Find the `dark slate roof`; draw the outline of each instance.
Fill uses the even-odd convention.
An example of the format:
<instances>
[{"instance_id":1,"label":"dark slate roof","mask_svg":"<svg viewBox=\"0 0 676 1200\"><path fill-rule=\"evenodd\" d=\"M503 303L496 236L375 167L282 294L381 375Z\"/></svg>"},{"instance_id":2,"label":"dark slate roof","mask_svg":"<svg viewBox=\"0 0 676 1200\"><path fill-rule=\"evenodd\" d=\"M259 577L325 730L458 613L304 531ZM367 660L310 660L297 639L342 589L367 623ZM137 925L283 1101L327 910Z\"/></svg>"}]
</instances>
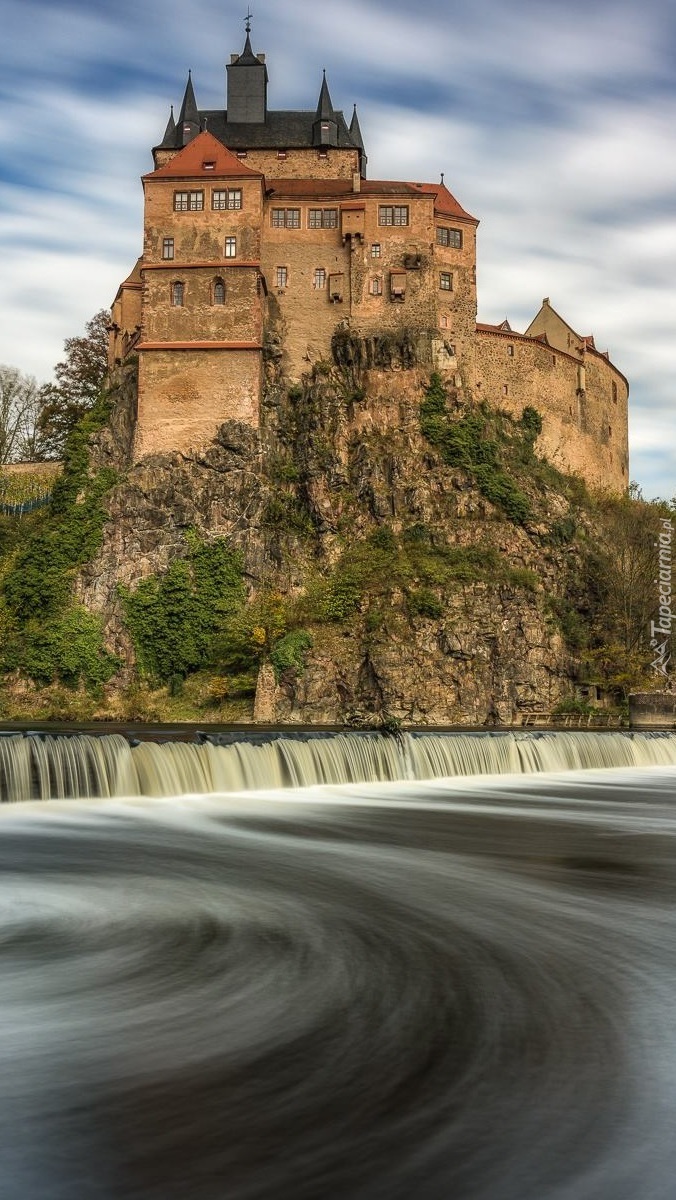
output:
<instances>
[{"instance_id":1,"label":"dark slate roof","mask_svg":"<svg viewBox=\"0 0 676 1200\"><path fill-rule=\"evenodd\" d=\"M364 145L357 113L357 108L355 103L349 130L352 139L355 145L359 147L363 152L365 148Z\"/></svg>"},{"instance_id":2,"label":"dark slate roof","mask_svg":"<svg viewBox=\"0 0 676 1200\"><path fill-rule=\"evenodd\" d=\"M172 104L170 111L170 115L161 145L162 148L173 148L176 146L177 136L176 123L175 123L173 106Z\"/></svg>"},{"instance_id":3,"label":"dark slate roof","mask_svg":"<svg viewBox=\"0 0 676 1200\"><path fill-rule=\"evenodd\" d=\"M234 62L238 65L252 65L261 66L263 65L258 58L253 52L251 44L249 32L247 32L244 50Z\"/></svg>"},{"instance_id":4,"label":"dark slate roof","mask_svg":"<svg viewBox=\"0 0 676 1200\"><path fill-rule=\"evenodd\" d=\"M227 112L221 110L202 110L199 114L200 120L213 135L230 149L293 149L313 147L313 126L316 119L316 112L300 111L268 111L265 123L241 123L227 124ZM334 118L337 122L338 136L337 144L339 148L362 148L352 139L342 111L334 111Z\"/></svg>"},{"instance_id":5,"label":"dark slate roof","mask_svg":"<svg viewBox=\"0 0 676 1200\"><path fill-rule=\"evenodd\" d=\"M316 113L316 120L335 120L335 115L326 79L326 74L324 70L322 83Z\"/></svg>"},{"instance_id":6,"label":"dark slate roof","mask_svg":"<svg viewBox=\"0 0 676 1200\"><path fill-rule=\"evenodd\" d=\"M182 127L185 122L199 124L199 117L190 70L189 70L188 78L180 112L178 122L179 131L182 135Z\"/></svg>"}]
</instances>

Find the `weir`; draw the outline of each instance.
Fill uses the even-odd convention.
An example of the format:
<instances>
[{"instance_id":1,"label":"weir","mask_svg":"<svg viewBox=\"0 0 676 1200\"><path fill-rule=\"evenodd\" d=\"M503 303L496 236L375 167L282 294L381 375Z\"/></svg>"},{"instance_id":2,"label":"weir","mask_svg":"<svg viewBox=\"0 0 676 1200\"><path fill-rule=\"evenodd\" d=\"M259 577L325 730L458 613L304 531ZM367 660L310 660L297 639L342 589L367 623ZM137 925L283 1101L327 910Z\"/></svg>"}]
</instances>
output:
<instances>
[{"instance_id":1,"label":"weir","mask_svg":"<svg viewBox=\"0 0 676 1200\"><path fill-rule=\"evenodd\" d=\"M208 734L200 745L180 742L130 744L122 734L58 736L54 735L13 735L0 737L0 799L4 802L76 798L139 796L156 797L302 787L326 784L418 780L486 774L525 774L590 768L676 766L676 733L511 731L495 733L404 733L394 738L375 733L349 733L324 736L300 735L269 735L266 740L239 741Z\"/></svg>"}]
</instances>

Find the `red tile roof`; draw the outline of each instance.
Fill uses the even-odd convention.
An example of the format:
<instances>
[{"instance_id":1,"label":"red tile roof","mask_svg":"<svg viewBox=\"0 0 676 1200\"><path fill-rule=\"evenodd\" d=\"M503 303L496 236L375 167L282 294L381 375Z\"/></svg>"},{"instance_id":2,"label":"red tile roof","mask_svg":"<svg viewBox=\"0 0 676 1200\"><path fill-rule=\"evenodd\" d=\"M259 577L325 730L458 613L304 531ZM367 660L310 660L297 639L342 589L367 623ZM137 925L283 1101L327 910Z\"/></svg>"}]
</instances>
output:
<instances>
[{"instance_id":1,"label":"red tile roof","mask_svg":"<svg viewBox=\"0 0 676 1200\"><path fill-rule=\"evenodd\" d=\"M143 176L144 179L179 178L221 178L226 177L237 178L252 177L263 178L262 173L247 166L243 162L208 131L203 131L198 135L181 150L165 165ZM213 163L213 167L205 168L206 162Z\"/></svg>"},{"instance_id":2,"label":"red tile roof","mask_svg":"<svg viewBox=\"0 0 676 1200\"><path fill-rule=\"evenodd\" d=\"M276 178L269 181L268 194L275 198L320 198L339 200L343 197L356 200L357 196L387 196L407 198L413 196L431 196L434 200L434 211L440 215L468 221L478 225L477 219L464 210L444 185L393 181L361 180L359 193L354 192L351 179L294 179Z\"/></svg>"}]
</instances>

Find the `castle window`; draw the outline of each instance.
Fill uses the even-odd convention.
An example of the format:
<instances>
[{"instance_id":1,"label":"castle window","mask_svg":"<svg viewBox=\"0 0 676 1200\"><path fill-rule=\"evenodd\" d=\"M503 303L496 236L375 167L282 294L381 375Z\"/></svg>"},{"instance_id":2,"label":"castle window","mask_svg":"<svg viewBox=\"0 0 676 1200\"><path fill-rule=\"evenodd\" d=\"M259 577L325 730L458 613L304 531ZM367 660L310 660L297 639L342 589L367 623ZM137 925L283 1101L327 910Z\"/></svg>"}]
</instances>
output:
<instances>
[{"instance_id":1,"label":"castle window","mask_svg":"<svg viewBox=\"0 0 676 1200\"><path fill-rule=\"evenodd\" d=\"M440 328L446 329L448 326L448 319L446 315L441 315L440 320Z\"/></svg>"},{"instance_id":2,"label":"castle window","mask_svg":"<svg viewBox=\"0 0 676 1200\"><path fill-rule=\"evenodd\" d=\"M245 150L238 150L236 153L237 158L241 160L246 159L247 157L247 151Z\"/></svg>"},{"instance_id":3,"label":"castle window","mask_svg":"<svg viewBox=\"0 0 676 1200\"><path fill-rule=\"evenodd\" d=\"M612 401L617 404L618 397L618 393L617 384L613 381L611 385Z\"/></svg>"},{"instance_id":4,"label":"castle window","mask_svg":"<svg viewBox=\"0 0 676 1200\"><path fill-rule=\"evenodd\" d=\"M226 292L224 280L221 277L214 280L212 291L212 303L215 305L224 305Z\"/></svg>"},{"instance_id":5,"label":"castle window","mask_svg":"<svg viewBox=\"0 0 676 1200\"><path fill-rule=\"evenodd\" d=\"M167 237L163 239L162 246L162 258L165 260L174 260L174 239Z\"/></svg>"},{"instance_id":6,"label":"castle window","mask_svg":"<svg viewBox=\"0 0 676 1200\"><path fill-rule=\"evenodd\" d=\"M395 206L381 205L379 208L379 226L407 226L409 222L409 210L408 206Z\"/></svg>"},{"instance_id":7,"label":"castle window","mask_svg":"<svg viewBox=\"0 0 676 1200\"><path fill-rule=\"evenodd\" d=\"M184 305L185 287L183 282L176 281L171 284L171 305L177 307L181 307Z\"/></svg>"},{"instance_id":8,"label":"castle window","mask_svg":"<svg viewBox=\"0 0 676 1200\"><path fill-rule=\"evenodd\" d=\"M177 192L174 193L174 211L202 211L204 207L204 191Z\"/></svg>"},{"instance_id":9,"label":"castle window","mask_svg":"<svg viewBox=\"0 0 676 1200\"><path fill-rule=\"evenodd\" d=\"M272 227L279 228L292 228L296 229L300 228L300 209L295 208L285 209L272 209L271 218Z\"/></svg>"},{"instance_id":10,"label":"castle window","mask_svg":"<svg viewBox=\"0 0 676 1200\"><path fill-rule=\"evenodd\" d=\"M313 285L315 289L324 289L326 285L326 272L324 268L315 268L314 275Z\"/></svg>"},{"instance_id":11,"label":"castle window","mask_svg":"<svg viewBox=\"0 0 676 1200\"><path fill-rule=\"evenodd\" d=\"M285 160L287 157L287 151L285 150L278 150L277 154L277 158L280 160Z\"/></svg>"},{"instance_id":12,"label":"castle window","mask_svg":"<svg viewBox=\"0 0 676 1200\"><path fill-rule=\"evenodd\" d=\"M512 344L508 344L507 350L508 356L513 357L514 355L514 345Z\"/></svg>"},{"instance_id":13,"label":"castle window","mask_svg":"<svg viewBox=\"0 0 676 1200\"><path fill-rule=\"evenodd\" d=\"M310 209L308 213L308 228L337 228L337 209Z\"/></svg>"},{"instance_id":14,"label":"castle window","mask_svg":"<svg viewBox=\"0 0 676 1200\"><path fill-rule=\"evenodd\" d=\"M288 280L288 270L286 266L278 266L276 269L276 286L280 289L286 288Z\"/></svg>"},{"instance_id":15,"label":"castle window","mask_svg":"<svg viewBox=\"0 0 676 1200\"><path fill-rule=\"evenodd\" d=\"M556 366L556 355L553 354L552 357L552 365Z\"/></svg>"},{"instance_id":16,"label":"castle window","mask_svg":"<svg viewBox=\"0 0 676 1200\"><path fill-rule=\"evenodd\" d=\"M462 248L462 231L457 229L453 229L445 227L437 227L436 232L436 240L438 245L454 248Z\"/></svg>"},{"instance_id":17,"label":"castle window","mask_svg":"<svg viewBox=\"0 0 676 1200\"><path fill-rule=\"evenodd\" d=\"M381 247L380 243L372 243L371 246L371 257L377 258L381 258Z\"/></svg>"},{"instance_id":18,"label":"castle window","mask_svg":"<svg viewBox=\"0 0 676 1200\"><path fill-rule=\"evenodd\" d=\"M377 276L371 279L369 289L371 295L378 296L382 295L383 288L382 283L382 278Z\"/></svg>"},{"instance_id":19,"label":"castle window","mask_svg":"<svg viewBox=\"0 0 676 1200\"><path fill-rule=\"evenodd\" d=\"M242 208L242 193L241 189L216 189L212 191L212 209L216 211L234 210L238 210Z\"/></svg>"},{"instance_id":20,"label":"castle window","mask_svg":"<svg viewBox=\"0 0 676 1200\"><path fill-rule=\"evenodd\" d=\"M509 395L508 394L508 385L504 384L502 388L502 394L505 396Z\"/></svg>"},{"instance_id":21,"label":"castle window","mask_svg":"<svg viewBox=\"0 0 676 1200\"><path fill-rule=\"evenodd\" d=\"M328 157L328 151L325 149L320 149L318 152L318 158L323 159L327 159ZM325 128L329 128L327 127L322 127Z\"/></svg>"},{"instance_id":22,"label":"castle window","mask_svg":"<svg viewBox=\"0 0 676 1200\"><path fill-rule=\"evenodd\" d=\"M229 236L225 238L225 244L224 246L226 258L232 258L236 257L236 236Z\"/></svg>"},{"instance_id":23,"label":"castle window","mask_svg":"<svg viewBox=\"0 0 676 1200\"><path fill-rule=\"evenodd\" d=\"M452 274L449 272L441 272L439 279L439 286L441 290L452 291Z\"/></svg>"}]
</instances>

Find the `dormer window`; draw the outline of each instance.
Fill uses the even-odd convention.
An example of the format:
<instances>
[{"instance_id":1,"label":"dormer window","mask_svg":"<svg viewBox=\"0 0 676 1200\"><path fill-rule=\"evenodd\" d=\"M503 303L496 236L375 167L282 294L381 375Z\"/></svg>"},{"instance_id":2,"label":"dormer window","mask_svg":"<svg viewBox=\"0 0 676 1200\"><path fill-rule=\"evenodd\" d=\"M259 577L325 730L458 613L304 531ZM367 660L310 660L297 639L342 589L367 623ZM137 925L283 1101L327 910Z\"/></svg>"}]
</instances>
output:
<instances>
[{"instance_id":1,"label":"dormer window","mask_svg":"<svg viewBox=\"0 0 676 1200\"><path fill-rule=\"evenodd\" d=\"M287 157L287 151L285 150L278 150L277 154L277 158L280 160L285 160Z\"/></svg>"},{"instance_id":2,"label":"dormer window","mask_svg":"<svg viewBox=\"0 0 676 1200\"><path fill-rule=\"evenodd\" d=\"M215 161L205 161L202 165L203 169L207 171L213 171L216 165Z\"/></svg>"},{"instance_id":3,"label":"dormer window","mask_svg":"<svg viewBox=\"0 0 676 1200\"><path fill-rule=\"evenodd\" d=\"M241 160L248 158L247 157L247 151L245 150L240 150L236 152L236 157Z\"/></svg>"}]
</instances>

